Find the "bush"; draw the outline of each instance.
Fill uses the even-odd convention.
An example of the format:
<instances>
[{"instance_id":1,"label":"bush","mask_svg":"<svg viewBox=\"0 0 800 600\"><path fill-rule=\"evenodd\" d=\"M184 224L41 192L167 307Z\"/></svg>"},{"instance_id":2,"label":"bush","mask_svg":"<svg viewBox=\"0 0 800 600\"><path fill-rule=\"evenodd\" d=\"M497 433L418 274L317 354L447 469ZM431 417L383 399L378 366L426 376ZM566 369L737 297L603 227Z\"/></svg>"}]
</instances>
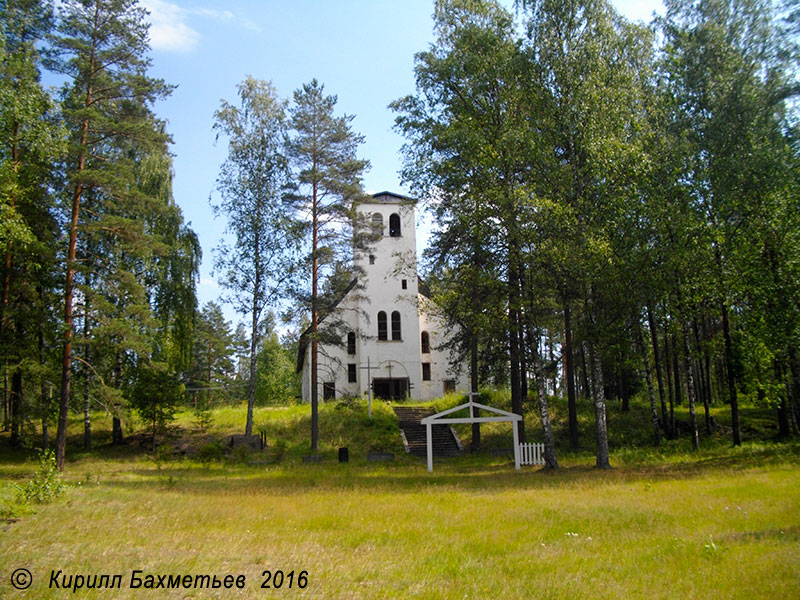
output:
<instances>
[{"instance_id":1,"label":"bush","mask_svg":"<svg viewBox=\"0 0 800 600\"><path fill-rule=\"evenodd\" d=\"M48 503L62 495L66 488L60 478L60 474L57 468L54 450L47 449L39 452L39 467L30 481L23 488L14 484L11 488L15 490L15 497L0 509L0 516L7 518L12 518L32 512L30 505L34 503L44 504Z\"/></svg>"},{"instance_id":2,"label":"bush","mask_svg":"<svg viewBox=\"0 0 800 600\"><path fill-rule=\"evenodd\" d=\"M245 446L236 446L232 451L228 460L233 464L248 465L251 459L251 453L249 448Z\"/></svg>"},{"instance_id":3,"label":"bush","mask_svg":"<svg viewBox=\"0 0 800 600\"><path fill-rule=\"evenodd\" d=\"M200 447L198 451L198 458L200 462L206 465L216 461L220 461L223 456L223 450L219 442L211 442Z\"/></svg>"},{"instance_id":4,"label":"bush","mask_svg":"<svg viewBox=\"0 0 800 600\"><path fill-rule=\"evenodd\" d=\"M287 442L283 439L277 439L273 447L273 456L276 463L281 462L284 457L287 449Z\"/></svg>"},{"instance_id":5,"label":"bush","mask_svg":"<svg viewBox=\"0 0 800 600\"><path fill-rule=\"evenodd\" d=\"M46 449L39 452L39 468L32 478L25 487L20 489L25 500L29 502L34 501L41 503L47 503L62 495L65 490L65 486L60 478L60 474L56 465L56 459L54 451L50 449Z\"/></svg>"}]
</instances>

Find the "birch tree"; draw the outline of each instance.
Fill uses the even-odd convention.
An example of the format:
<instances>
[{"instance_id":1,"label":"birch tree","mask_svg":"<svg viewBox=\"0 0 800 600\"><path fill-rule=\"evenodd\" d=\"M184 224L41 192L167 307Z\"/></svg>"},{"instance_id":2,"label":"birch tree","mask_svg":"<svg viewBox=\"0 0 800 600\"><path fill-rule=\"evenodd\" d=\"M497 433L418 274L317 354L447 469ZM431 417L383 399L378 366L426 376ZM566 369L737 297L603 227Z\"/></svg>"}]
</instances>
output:
<instances>
[{"instance_id":1,"label":"birch tree","mask_svg":"<svg viewBox=\"0 0 800 600\"><path fill-rule=\"evenodd\" d=\"M222 167L216 184L222 200L214 206L215 214L223 214L227 220L226 232L233 238L230 243L223 241L216 251L215 270L222 276L221 284L229 293L228 299L239 313L248 315L250 322L248 395L245 435L252 435L256 379L256 357L259 344L260 324L268 307L284 294L292 274L292 252L298 245L300 229L283 199L292 180L288 160L284 152L287 128L285 101L280 100L271 83L248 77L237 87L240 101L238 107L224 100L215 114L214 129L228 140L228 157Z\"/></svg>"}]
</instances>

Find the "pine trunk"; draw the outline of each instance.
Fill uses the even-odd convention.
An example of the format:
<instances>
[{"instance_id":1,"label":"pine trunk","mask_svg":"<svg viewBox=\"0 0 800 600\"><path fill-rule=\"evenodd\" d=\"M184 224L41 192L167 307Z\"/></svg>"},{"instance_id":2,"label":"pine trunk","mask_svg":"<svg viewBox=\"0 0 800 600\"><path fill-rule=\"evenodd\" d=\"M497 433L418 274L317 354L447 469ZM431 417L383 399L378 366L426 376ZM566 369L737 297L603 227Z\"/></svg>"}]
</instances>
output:
<instances>
[{"instance_id":1,"label":"pine trunk","mask_svg":"<svg viewBox=\"0 0 800 600\"><path fill-rule=\"evenodd\" d=\"M46 450L49 444L48 431L49 401L48 394L48 385L44 376L42 376L40 382L41 419L42 435L42 449ZM40 320L38 328L38 361L43 374L45 371L44 338L43 324ZM37 290L41 300L42 294L42 288L38 286Z\"/></svg>"},{"instance_id":2,"label":"pine trunk","mask_svg":"<svg viewBox=\"0 0 800 600\"><path fill-rule=\"evenodd\" d=\"M62 367L58 422L56 442L56 462L59 470L63 470L65 464L66 434L72 376L71 369L73 326L73 306L74 284L78 226L82 196L84 189L80 182L76 184L72 199L68 248L66 264L66 277L64 291L64 314L63 325L64 337L62 353ZM84 119L81 127L80 144L82 148L86 146L89 128L89 119ZM86 154L82 149L75 168L78 175L82 174L86 166ZM92 105L93 93L91 82L87 87L85 105L87 109ZM94 74L94 51L93 49L90 66L90 73Z\"/></svg>"},{"instance_id":3,"label":"pine trunk","mask_svg":"<svg viewBox=\"0 0 800 600\"><path fill-rule=\"evenodd\" d=\"M90 388L91 376L88 365L90 364L89 327L89 314L88 297L85 304L84 319L84 337L85 341L84 346L85 375L84 382L83 412L84 426L84 450L91 450L91 431L90 408Z\"/></svg>"},{"instance_id":4,"label":"pine trunk","mask_svg":"<svg viewBox=\"0 0 800 600\"><path fill-rule=\"evenodd\" d=\"M121 423L119 416L114 415L112 419L112 445L121 445L124 441Z\"/></svg>"},{"instance_id":5,"label":"pine trunk","mask_svg":"<svg viewBox=\"0 0 800 600\"><path fill-rule=\"evenodd\" d=\"M19 448L22 444L21 431L22 433L22 417L21 413L23 388L22 383L22 374L19 368L16 367L12 375L10 400L11 418L11 429L10 444L12 448Z\"/></svg>"},{"instance_id":6,"label":"pine trunk","mask_svg":"<svg viewBox=\"0 0 800 600\"><path fill-rule=\"evenodd\" d=\"M317 338L318 320L317 296L318 292L318 259L317 255L318 237L317 187L314 183L312 194L312 272L311 321L311 451L317 451L319 447L318 386L318 342ZM316 170L316 163L313 168Z\"/></svg>"}]
</instances>

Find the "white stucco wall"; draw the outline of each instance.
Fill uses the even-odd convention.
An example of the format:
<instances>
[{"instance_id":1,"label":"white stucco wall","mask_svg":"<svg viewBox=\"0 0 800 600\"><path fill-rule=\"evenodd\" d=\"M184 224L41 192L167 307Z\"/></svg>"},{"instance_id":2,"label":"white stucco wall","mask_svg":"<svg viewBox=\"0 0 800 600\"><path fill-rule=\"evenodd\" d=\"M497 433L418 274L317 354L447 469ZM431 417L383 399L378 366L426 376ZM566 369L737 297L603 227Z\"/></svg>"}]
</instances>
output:
<instances>
[{"instance_id":1,"label":"white stucco wall","mask_svg":"<svg viewBox=\"0 0 800 600\"><path fill-rule=\"evenodd\" d=\"M420 311L420 306L431 302L419 294L416 267L416 237L414 204L392 195L377 195L373 202L360 205L359 209L370 221L376 213L382 215L383 235L368 252L355 255L354 262L365 274L359 278L359 288L350 292L337 307L338 318L346 322L356 334L356 355L348 355L344 331L341 347L320 345L318 374L319 398L323 398L324 382L334 382L337 397L347 394L364 396L368 394L370 376L366 368L370 364L371 378L408 378L411 399L427 400L442 396L445 380L454 380L458 391L468 391L468 379L466 367L456 374L451 368L448 354L438 349L445 336L443 323L436 318L432 310ZM303 366L303 400L310 401L310 347L309 343ZM401 316L401 340L392 340L392 314L395 310ZM387 319L387 340L378 340L378 314L385 311ZM431 354L421 355L421 328L430 332ZM400 215L400 236L390 236L390 216ZM422 381L422 362L431 362L431 381ZM348 364L356 364L357 383L348 383Z\"/></svg>"}]
</instances>

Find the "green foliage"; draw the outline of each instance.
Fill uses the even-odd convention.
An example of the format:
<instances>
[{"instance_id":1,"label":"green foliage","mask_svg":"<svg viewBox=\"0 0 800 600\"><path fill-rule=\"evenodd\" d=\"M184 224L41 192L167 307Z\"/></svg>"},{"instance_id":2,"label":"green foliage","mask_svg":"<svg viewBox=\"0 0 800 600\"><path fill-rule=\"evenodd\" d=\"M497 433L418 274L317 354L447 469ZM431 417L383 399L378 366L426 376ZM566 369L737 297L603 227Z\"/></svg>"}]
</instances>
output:
<instances>
[{"instance_id":1,"label":"green foliage","mask_svg":"<svg viewBox=\"0 0 800 600\"><path fill-rule=\"evenodd\" d=\"M652 315L654 343L669 354L658 358L659 392L666 392L665 366L679 362L681 395L696 403L690 376L706 396L725 390L735 416L738 391L781 406L784 435L789 435L789 413L800 408L800 313L797 302L799 227L796 209L798 187L796 29L785 27L777 4L759 0L666 2L666 15L647 27L625 21L606 1L540 0L519 3L514 16L494 0L441 0L435 4L433 45L415 57L416 94L395 101L396 128L405 136L403 178L419 198L430 197L438 226L427 254L432 271L428 277L435 299L458 328L457 349L477 355L481 382L511 383L512 409L521 413L523 377L529 376L528 387L556 391L561 377L552 376L561 357L538 349L560 348L586 361L585 394L594 393L598 464L607 462L606 396L618 380L629 392L641 384L643 350L636 350L645 315ZM573 346L565 348L564 319L570 309ZM732 425L734 444L741 438L736 417ZM721 374L708 372L716 360L725 366Z\"/></svg>"},{"instance_id":2,"label":"green foliage","mask_svg":"<svg viewBox=\"0 0 800 600\"><path fill-rule=\"evenodd\" d=\"M221 445L218 441L206 443L198 449L198 460L205 465L208 465L213 462L218 462L222 460L223 456L223 449Z\"/></svg>"},{"instance_id":3,"label":"green foliage","mask_svg":"<svg viewBox=\"0 0 800 600\"><path fill-rule=\"evenodd\" d=\"M286 453L287 447L287 442L283 439L277 439L272 446L272 455L276 463L280 463L283 459Z\"/></svg>"},{"instance_id":4,"label":"green foliage","mask_svg":"<svg viewBox=\"0 0 800 600\"><path fill-rule=\"evenodd\" d=\"M249 448L245 446L236 446L231 452L228 458L228 462L232 464L239 465L246 465L250 464L251 460L251 452Z\"/></svg>"},{"instance_id":5,"label":"green foliage","mask_svg":"<svg viewBox=\"0 0 800 600\"><path fill-rule=\"evenodd\" d=\"M222 167L216 184L222 200L213 207L216 214L224 214L227 219L227 231L233 238L233 244L221 243L215 258L215 268L222 276L221 284L231 295L226 299L234 305L239 313L250 316L248 403L245 434L252 434L256 379L256 358L261 321L266 307L284 295L294 272L293 267L294 253L298 251L302 229L282 199L292 180L288 160L284 153L287 124L285 114L286 102L280 99L272 83L248 77L237 86L241 106L235 106L224 100L215 114L214 130L228 139L228 157Z\"/></svg>"},{"instance_id":6,"label":"green foliage","mask_svg":"<svg viewBox=\"0 0 800 600\"><path fill-rule=\"evenodd\" d=\"M137 378L131 393L130 401L144 422L150 426L153 437L153 443L155 447L155 437L158 432L163 432L166 426L173 420L176 409L182 401L184 396L184 386L178 380L175 373L170 371L166 363L156 362L151 362L140 367L137 372Z\"/></svg>"},{"instance_id":7,"label":"green foliage","mask_svg":"<svg viewBox=\"0 0 800 600\"><path fill-rule=\"evenodd\" d=\"M197 406L206 409L224 400L230 400L230 387L233 383L234 373L233 355L235 348L229 322L224 318L220 306L214 302L207 302L197 316L197 321L194 329L192 361L190 373L191 381L191 395L197 402Z\"/></svg>"},{"instance_id":8,"label":"green foliage","mask_svg":"<svg viewBox=\"0 0 800 600\"><path fill-rule=\"evenodd\" d=\"M39 467L32 478L24 487L18 488L19 499L21 503L29 503L34 502L42 504L51 502L59 497L64 493L66 486L61 480L60 474L57 468L55 453L50 449L39 451Z\"/></svg>"},{"instance_id":9,"label":"green foliage","mask_svg":"<svg viewBox=\"0 0 800 600\"><path fill-rule=\"evenodd\" d=\"M369 161L357 158L357 148L363 141L363 136L353 132L350 126L353 116L334 116L337 96L324 94L324 86L315 79L294 92L294 104L290 110L293 133L288 145L288 154L297 172L297 188L291 197L293 206L300 214L296 223L299 231L306 231L310 236L309 252L302 261L306 279L296 286L293 293L301 309L311 313L311 327L307 333L311 346L311 396L312 414L310 427L311 449L317 451L319 442L318 388L317 345L322 337L342 338L342 324L332 316L320 327L325 314L323 306L331 301L332 295L325 295L323 282L329 282L328 288L334 290L341 287L343 274L359 275L350 270L353 251L365 248L369 237L361 233L364 229L358 219L355 204L366 198L362 185L362 173L369 168Z\"/></svg>"},{"instance_id":10,"label":"green foliage","mask_svg":"<svg viewBox=\"0 0 800 600\"><path fill-rule=\"evenodd\" d=\"M295 362L295 357L279 340L276 332L271 332L264 336L263 342L257 358L257 366L256 401L258 405L286 405L292 403L300 394L300 374L296 373Z\"/></svg>"},{"instance_id":11,"label":"green foliage","mask_svg":"<svg viewBox=\"0 0 800 600\"><path fill-rule=\"evenodd\" d=\"M200 430L204 432L210 428L213 423L213 414L210 403L205 400L200 400L194 408L195 422Z\"/></svg>"}]
</instances>

